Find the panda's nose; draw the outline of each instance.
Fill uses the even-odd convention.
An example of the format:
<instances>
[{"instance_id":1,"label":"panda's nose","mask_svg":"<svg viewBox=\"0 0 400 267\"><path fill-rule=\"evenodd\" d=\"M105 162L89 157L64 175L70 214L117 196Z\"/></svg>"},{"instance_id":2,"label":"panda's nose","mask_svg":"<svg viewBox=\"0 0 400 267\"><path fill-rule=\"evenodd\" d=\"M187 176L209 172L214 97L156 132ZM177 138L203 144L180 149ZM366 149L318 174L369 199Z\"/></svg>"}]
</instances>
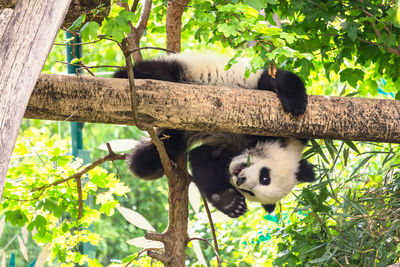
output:
<instances>
[{"instance_id":1,"label":"panda's nose","mask_svg":"<svg viewBox=\"0 0 400 267\"><path fill-rule=\"evenodd\" d=\"M236 182L237 186L239 186L243 184L244 182L245 184L246 178L247 177L242 177L238 178Z\"/></svg>"}]
</instances>

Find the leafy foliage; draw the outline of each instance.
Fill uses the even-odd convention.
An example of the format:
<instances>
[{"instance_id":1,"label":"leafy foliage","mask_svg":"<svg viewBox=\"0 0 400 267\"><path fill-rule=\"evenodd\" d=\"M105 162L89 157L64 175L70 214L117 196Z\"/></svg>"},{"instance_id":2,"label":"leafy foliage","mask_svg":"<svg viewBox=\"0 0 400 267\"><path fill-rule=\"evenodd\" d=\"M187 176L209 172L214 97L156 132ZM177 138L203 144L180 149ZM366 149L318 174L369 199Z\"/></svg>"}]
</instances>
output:
<instances>
[{"instance_id":1,"label":"leafy foliage","mask_svg":"<svg viewBox=\"0 0 400 267\"><path fill-rule=\"evenodd\" d=\"M19 136L14 152L14 158L8 171L5 189L3 196L4 200L1 204L1 209L4 214L6 221L20 227L26 226L29 231L34 233L32 237L38 243L52 243L52 257L66 263L73 262L82 264L89 261L88 257L80 254L77 245L82 242L87 242L97 246L101 237L97 234L86 230L92 223L97 222L102 214L112 215L115 207L118 203L113 196L121 196L130 191L118 178L98 166L89 172L82 189L83 199L87 199L89 195L95 196L96 208L91 208L87 203L83 202L83 210L82 217L78 219L78 192L76 182L69 178L81 168L82 163L79 159L73 160L72 156L68 155L67 145L65 141L61 140L55 135L51 137L46 129L29 128Z\"/></svg>"},{"instance_id":2,"label":"leafy foliage","mask_svg":"<svg viewBox=\"0 0 400 267\"><path fill-rule=\"evenodd\" d=\"M252 58L253 69L257 69L270 61L275 61L279 67L296 70L305 80L309 80L311 71L315 71L319 75L323 72L328 79L336 80L339 75L341 82L347 82L362 94L377 95L377 80L382 78L392 85L391 89L398 88L400 84L397 68L400 62L399 36L400 32L399 23L395 18L396 10L394 2L388 1L320 1L316 2L304 0L286 1L240 1L236 0L227 4L223 1L194 1L193 6L193 18L186 24L184 30L193 31L196 39L207 44L220 43L224 46L228 46L238 49L234 58L244 56Z\"/></svg>"}]
</instances>

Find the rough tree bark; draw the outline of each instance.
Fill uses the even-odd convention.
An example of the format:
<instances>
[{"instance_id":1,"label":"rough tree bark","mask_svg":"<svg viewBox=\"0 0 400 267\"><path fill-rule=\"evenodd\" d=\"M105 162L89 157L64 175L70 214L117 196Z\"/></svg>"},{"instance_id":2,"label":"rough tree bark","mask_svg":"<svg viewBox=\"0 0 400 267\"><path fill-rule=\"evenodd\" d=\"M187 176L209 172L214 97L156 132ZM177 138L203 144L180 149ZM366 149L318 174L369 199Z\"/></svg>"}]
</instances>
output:
<instances>
[{"instance_id":1,"label":"rough tree bark","mask_svg":"<svg viewBox=\"0 0 400 267\"><path fill-rule=\"evenodd\" d=\"M177 52L181 52L181 35L182 21L181 21L183 13L187 5L190 0L176 0L172 1L168 1L167 6L166 26L167 38L166 45L167 43L167 49Z\"/></svg>"},{"instance_id":2,"label":"rough tree bark","mask_svg":"<svg viewBox=\"0 0 400 267\"><path fill-rule=\"evenodd\" d=\"M261 135L286 136L313 138L358 140L400 143L400 101L384 99L375 99L347 97L309 96L309 103L305 114L297 117L284 113L280 103L274 93L265 91L227 88L223 87L173 83L153 80L135 80L138 91L138 104L137 108L139 123L149 126L156 126L192 130L231 132ZM40 119L79 121L133 125L129 96L129 88L128 81L124 79L114 79L42 74L29 102L25 117Z\"/></svg>"},{"instance_id":3,"label":"rough tree bark","mask_svg":"<svg viewBox=\"0 0 400 267\"><path fill-rule=\"evenodd\" d=\"M0 45L0 64L1 68L0 75L0 165L0 199L3 191L4 181L7 170L9 161L23 116L32 91L39 76L52 44L68 9L70 0L55 1L45 0L32 0L28 1L19 1L7 23L0 23L5 27L1 36Z\"/></svg>"},{"instance_id":4,"label":"rough tree bark","mask_svg":"<svg viewBox=\"0 0 400 267\"><path fill-rule=\"evenodd\" d=\"M92 20L101 23L104 18L108 15L110 8L111 0L91 0L87 1L77 0L72 0L67 14L66 15L62 24L63 27L67 28L71 26L72 24L80 15L85 14L87 15L86 19L88 21ZM15 8L18 1L16 0L0 0L0 9L7 8ZM105 8L94 17L91 10L95 8L100 5L101 5Z\"/></svg>"}]
</instances>

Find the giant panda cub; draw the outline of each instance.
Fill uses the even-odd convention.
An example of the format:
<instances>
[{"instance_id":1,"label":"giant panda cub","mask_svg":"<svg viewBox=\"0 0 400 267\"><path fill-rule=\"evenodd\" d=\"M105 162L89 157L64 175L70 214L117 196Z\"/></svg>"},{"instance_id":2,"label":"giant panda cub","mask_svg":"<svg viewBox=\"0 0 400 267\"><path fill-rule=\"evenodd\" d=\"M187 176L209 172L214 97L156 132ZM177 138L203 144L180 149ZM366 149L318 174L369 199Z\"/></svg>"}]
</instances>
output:
<instances>
[{"instance_id":1,"label":"giant panda cub","mask_svg":"<svg viewBox=\"0 0 400 267\"><path fill-rule=\"evenodd\" d=\"M158 129L158 135L162 138L169 157L173 162L180 153L188 153L188 157L191 167L193 181L210 202L219 210L231 217L237 217L242 215L247 211L246 200L260 202L267 212L272 212L275 207L275 203L288 194L298 182L313 182L315 178L312 167L306 160L300 158L307 141L299 139L212 132L201 132L165 129ZM307 96L305 86L299 77L289 71L277 70L275 79L271 77L265 69L252 74L246 80L245 73L248 63L241 61L233 65L230 69L224 70L229 58L213 55L173 54L151 60L143 61L135 65L134 74L136 79L152 79L183 83L203 84L272 91L276 93L285 111L297 115L304 113L307 103ZM156 146L148 139L144 139L132 150L127 159L129 168L134 175L140 178L150 180L162 177L164 173ZM127 78L126 70L121 70L114 74L114 78Z\"/></svg>"}]
</instances>

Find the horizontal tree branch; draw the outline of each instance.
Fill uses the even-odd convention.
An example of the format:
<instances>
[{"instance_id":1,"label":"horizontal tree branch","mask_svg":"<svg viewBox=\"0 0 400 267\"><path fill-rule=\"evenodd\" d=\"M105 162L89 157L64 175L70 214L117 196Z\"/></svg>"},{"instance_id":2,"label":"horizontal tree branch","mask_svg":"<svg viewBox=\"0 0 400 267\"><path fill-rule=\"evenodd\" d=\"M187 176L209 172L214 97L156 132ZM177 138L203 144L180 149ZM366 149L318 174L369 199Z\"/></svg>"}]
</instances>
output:
<instances>
[{"instance_id":1,"label":"horizontal tree branch","mask_svg":"<svg viewBox=\"0 0 400 267\"><path fill-rule=\"evenodd\" d=\"M374 141L400 143L400 101L380 99L345 97L310 96L306 113L298 117L284 113L282 106L274 93L260 90L233 89L224 87L182 84L151 80L136 80L138 99L138 124L145 126L155 126L189 130L212 131L278 136L292 136L306 138L315 138ZM130 105L128 81L124 79L113 79L42 74L32 95L25 114L26 118L120 124L133 125Z\"/></svg>"}]
</instances>

